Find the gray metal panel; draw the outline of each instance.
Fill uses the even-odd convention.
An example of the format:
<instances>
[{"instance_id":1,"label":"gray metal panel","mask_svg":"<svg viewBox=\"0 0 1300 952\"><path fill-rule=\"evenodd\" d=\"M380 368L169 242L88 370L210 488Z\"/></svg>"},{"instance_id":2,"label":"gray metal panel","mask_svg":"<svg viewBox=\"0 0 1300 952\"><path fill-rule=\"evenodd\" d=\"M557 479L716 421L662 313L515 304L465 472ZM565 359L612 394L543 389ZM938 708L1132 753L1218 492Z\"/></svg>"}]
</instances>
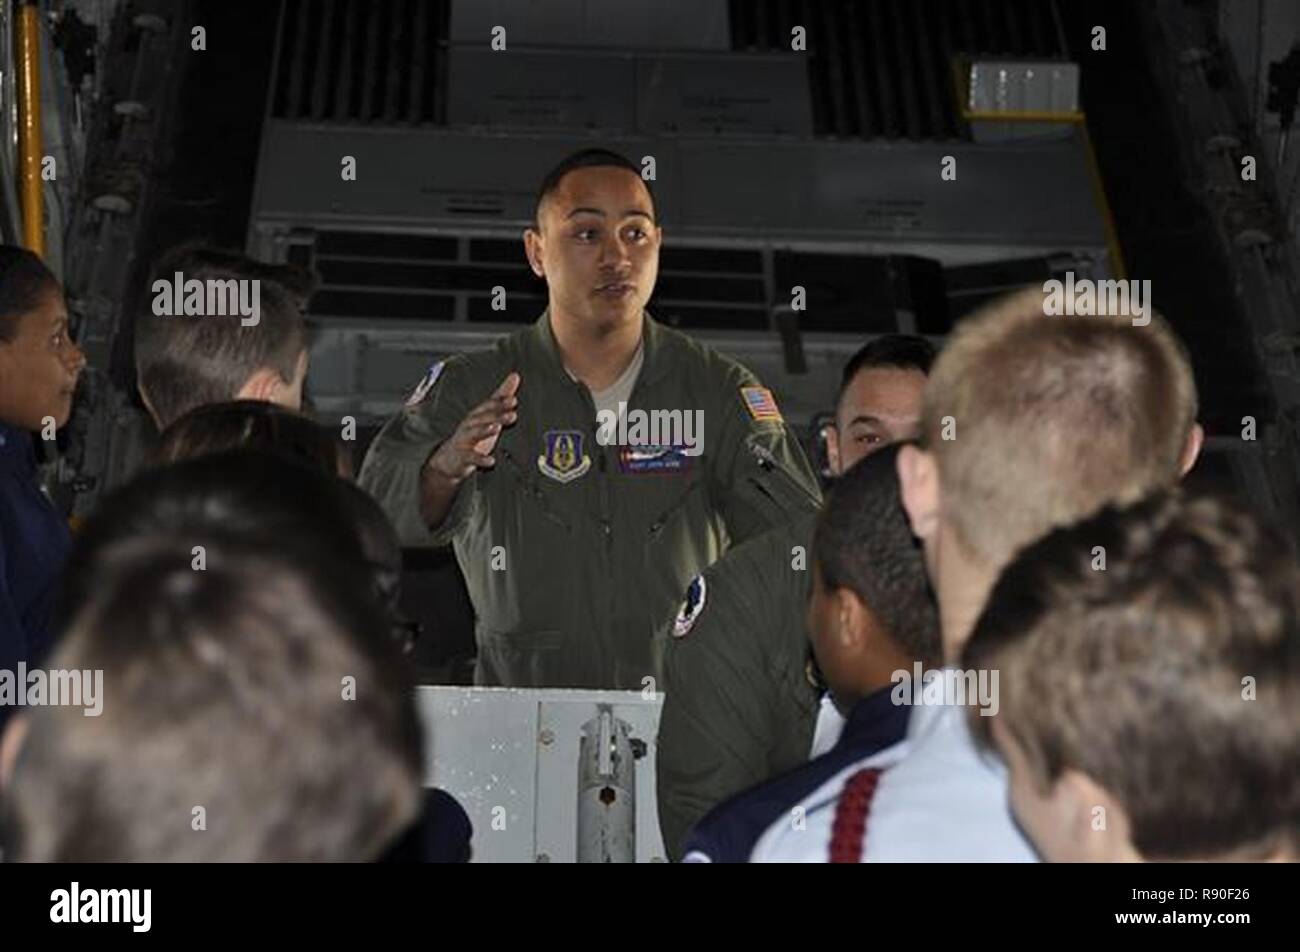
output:
<instances>
[{"instance_id":1,"label":"gray metal panel","mask_svg":"<svg viewBox=\"0 0 1300 952\"><path fill-rule=\"evenodd\" d=\"M1079 67L1076 63L1010 60L1006 59L979 59L969 64L969 108L973 111L1015 112L1028 111L1072 112L1078 109Z\"/></svg>"},{"instance_id":2,"label":"gray metal panel","mask_svg":"<svg viewBox=\"0 0 1300 952\"><path fill-rule=\"evenodd\" d=\"M733 244L738 247L780 246L916 253L949 265L1106 247L1083 144L1074 135L1065 140L984 146L968 143L929 143L732 141L682 138L667 143L646 138L601 140L636 159L652 153L657 159L656 190L668 238ZM549 134L496 135L444 129L380 129L283 123L268 121L250 228L331 227L451 234L515 235L532 217L534 192L541 173L576 144L574 137ZM357 181L341 181L339 160L346 154L358 158ZM957 158L957 181L942 181L938 172L945 154Z\"/></svg>"},{"instance_id":3,"label":"gray metal panel","mask_svg":"<svg viewBox=\"0 0 1300 952\"><path fill-rule=\"evenodd\" d=\"M516 45L563 45L593 47L637 47L655 49L729 49L731 37L727 0L609 0L455 0L452 5L450 33L453 42L488 45L494 25L506 28L507 50Z\"/></svg>"},{"instance_id":4,"label":"gray metal panel","mask_svg":"<svg viewBox=\"0 0 1300 952\"><path fill-rule=\"evenodd\" d=\"M520 128L598 128L610 131L635 129L637 68L634 57L577 50L560 52L536 50L493 51L485 47L454 47L449 55L448 121L451 125Z\"/></svg>"},{"instance_id":5,"label":"gray metal panel","mask_svg":"<svg viewBox=\"0 0 1300 952\"><path fill-rule=\"evenodd\" d=\"M812 117L804 54L713 54L612 52L585 50L530 50L503 52L476 46L451 49L448 88L448 120L451 125L517 129L602 129L607 135L619 132L698 132L760 135L783 134L812 135Z\"/></svg>"},{"instance_id":6,"label":"gray metal panel","mask_svg":"<svg viewBox=\"0 0 1300 952\"><path fill-rule=\"evenodd\" d=\"M813 123L807 73L807 60L805 54L736 54L726 56L677 54L638 57L636 64L639 108L638 128L647 134L670 133L705 133L812 136Z\"/></svg>"},{"instance_id":7,"label":"gray metal panel","mask_svg":"<svg viewBox=\"0 0 1300 952\"><path fill-rule=\"evenodd\" d=\"M655 777L655 749L662 695L643 696L640 692L422 686L417 689L416 701L426 736L424 785L437 786L452 794L465 809L474 827L473 862L573 862L577 853L578 753L582 724L596 716L600 703L612 706L614 714L632 728L631 735L645 742L646 754L635 762L636 856L640 862L663 861L665 854L658 826Z\"/></svg>"}]
</instances>

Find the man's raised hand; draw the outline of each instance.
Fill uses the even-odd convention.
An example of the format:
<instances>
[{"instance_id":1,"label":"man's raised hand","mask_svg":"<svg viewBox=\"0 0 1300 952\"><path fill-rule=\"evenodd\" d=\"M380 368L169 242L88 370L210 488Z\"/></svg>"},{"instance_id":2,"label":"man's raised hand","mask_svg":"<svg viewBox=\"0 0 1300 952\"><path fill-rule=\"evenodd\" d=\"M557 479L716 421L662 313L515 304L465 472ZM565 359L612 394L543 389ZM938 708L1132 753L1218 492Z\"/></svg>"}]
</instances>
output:
<instances>
[{"instance_id":1,"label":"man's raised hand","mask_svg":"<svg viewBox=\"0 0 1300 952\"><path fill-rule=\"evenodd\" d=\"M492 453L504 428L517 420L518 399L516 395L521 381L520 373L511 371L487 399L469 411L450 437L442 443L430 457L426 465L438 475L453 483L460 483L478 469L495 466L495 459Z\"/></svg>"}]
</instances>

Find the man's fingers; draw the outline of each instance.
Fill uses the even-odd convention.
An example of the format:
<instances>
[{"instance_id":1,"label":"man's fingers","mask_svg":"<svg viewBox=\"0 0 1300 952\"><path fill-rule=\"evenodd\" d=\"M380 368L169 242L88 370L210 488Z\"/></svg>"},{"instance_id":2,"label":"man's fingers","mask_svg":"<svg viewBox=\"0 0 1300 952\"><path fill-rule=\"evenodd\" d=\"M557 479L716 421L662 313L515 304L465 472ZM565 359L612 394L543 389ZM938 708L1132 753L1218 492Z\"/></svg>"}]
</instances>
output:
<instances>
[{"instance_id":1,"label":"man's fingers","mask_svg":"<svg viewBox=\"0 0 1300 952\"><path fill-rule=\"evenodd\" d=\"M485 413L473 419L467 418L458 429L458 435L462 437L471 433L481 433L494 427L503 428L516 422L518 415L516 411L502 411L498 413Z\"/></svg>"},{"instance_id":2,"label":"man's fingers","mask_svg":"<svg viewBox=\"0 0 1300 952\"><path fill-rule=\"evenodd\" d=\"M493 394L494 397L513 397L520 385L521 381L521 375L517 372L512 371L504 379Z\"/></svg>"},{"instance_id":3,"label":"man's fingers","mask_svg":"<svg viewBox=\"0 0 1300 952\"><path fill-rule=\"evenodd\" d=\"M487 438L496 435L501 430L501 424L496 421L488 421L462 428L455 441L458 448L467 449Z\"/></svg>"},{"instance_id":4,"label":"man's fingers","mask_svg":"<svg viewBox=\"0 0 1300 952\"><path fill-rule=\"evenodd\" d=\"M514 397L500 397L494 396L475 407L466 415L465 421L485 415L499 415L506 412L516 410L519 401Z\"/></svg>"},{"instance_id":5,"label":"man's fingers","mask_svg":"<svg viewBox=\"0 0 1300 952\"><path fill-rule=\"evenodd\" d=\"M513 422L517 417L517 412L514 408L510 408L497 405L486 405L473 411L461 422L461 429L468 427L481 425L486 422L495 422L504 424Z\"/></svg>"}]
</instances>

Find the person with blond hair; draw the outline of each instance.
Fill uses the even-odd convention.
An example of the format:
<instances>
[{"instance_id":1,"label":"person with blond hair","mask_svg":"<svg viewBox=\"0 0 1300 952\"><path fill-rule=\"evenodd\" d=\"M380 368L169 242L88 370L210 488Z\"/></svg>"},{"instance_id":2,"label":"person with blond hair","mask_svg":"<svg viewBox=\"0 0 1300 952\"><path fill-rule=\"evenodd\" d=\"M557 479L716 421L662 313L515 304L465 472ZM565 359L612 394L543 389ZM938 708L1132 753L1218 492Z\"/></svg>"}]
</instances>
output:
<instances>
[{"instance_id":1,"label":"person with blond hair","mask_svg":"<svg viewBox=\"0 0 1300 952\"><path fill-rule=\"evenodd\" d=\"M960 653L1000 572L1018 550L1054 528L1085 518L1107 503L1127 503L1175 482L1193 465L1202 444L1194 379L1188 356L1162 315L1136 326L1128 313L1052 317L1045 312L1043 291L1032 289L999 298L960 323L933 367L923 401L921 442L901 449L898 461L901 494L914 534L922 541L927 569L938 602L945 668L899 695L912 706L907 735L909 755L876 779L862 779L861 824L845 824L844 830L866 830L852 851L866 861L1032 861L1036 854L1015 825L1007 806L1005 770L996 760L981 755L967 722L968 687L979 682L994 689L990 697L979 696L987 712L997 710L997 672L959 672ZM856 795L859 785L849 780L845 793Z\"/></svg>"}]
</instances>

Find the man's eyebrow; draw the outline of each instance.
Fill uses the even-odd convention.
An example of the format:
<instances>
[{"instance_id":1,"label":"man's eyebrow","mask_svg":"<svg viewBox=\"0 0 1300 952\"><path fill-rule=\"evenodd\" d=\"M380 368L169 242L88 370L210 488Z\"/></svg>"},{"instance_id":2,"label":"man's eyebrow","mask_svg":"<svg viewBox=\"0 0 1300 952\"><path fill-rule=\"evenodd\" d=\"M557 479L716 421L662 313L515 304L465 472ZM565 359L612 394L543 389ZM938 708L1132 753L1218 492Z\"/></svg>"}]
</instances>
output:
<instances>
[{"instance_id":1,"label":"man's eyebrow","mask_svg":"<svg viewBox=\"0 0 1300 952\"><path fill-rule=\"evenodd\" d=\"M852 426L860 423L867 424L884 425L885 421L881 418L877 416L868 414L861 414L854 417L849 421L848 426Z\"/></svg>"},{"instance_id":2,"label":"man's eyebrow","mask_svg":"<svg viewBox=\"0 0 1300 952\"><path fill-rule=\"evenodd\" d=\"M566 220L580 214L592 214L603 218L607 217L604 211L600 209L585 207L574 208L566 217ZM647 212L640 209L634 208L625 210L622 217L641 216L653 222L653 217Z\"/></svg>"}]
</instances>

